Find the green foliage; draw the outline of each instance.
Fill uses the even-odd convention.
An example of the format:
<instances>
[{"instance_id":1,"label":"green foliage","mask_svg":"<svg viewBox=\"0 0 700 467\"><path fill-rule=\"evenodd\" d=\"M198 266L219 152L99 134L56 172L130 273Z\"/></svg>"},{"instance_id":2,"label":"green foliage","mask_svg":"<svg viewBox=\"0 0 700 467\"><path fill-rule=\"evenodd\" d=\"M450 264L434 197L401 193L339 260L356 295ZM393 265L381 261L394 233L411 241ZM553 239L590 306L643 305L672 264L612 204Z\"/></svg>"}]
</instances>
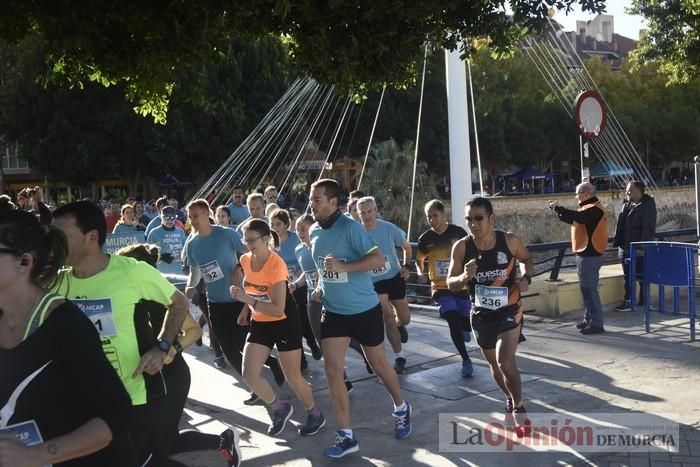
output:
<instances>
[{"instance_id":1,"label":"green foliage","mask_svg":"<svg viewBox=\"0 0 700 467\"><path fill-rule=\"evenodd\" d=\"M408 225L414 160L414 148L413 143L409 141L400 146L395 140L391 139L373 145L368 162L368 167L361 189L375 197L381 205L380 211L383 217L406 231ZM424 215L422 210L425 203L431 199L438 197L436 189L437 183L434 176L427 172L427 163L419 161L417 165L411 233L412 239L415 241L424 227Z\"/></svg>"},{"instance_id":2,"label":"green foliage","mask_svg":"<svg viewBox=\"0 0 700 467\"><path fill-rule=\"evenodd\" d=\"M644 16L648 23L647 32L640 37L640 42L633 54L634 63L638 66L652 62L658 63L658 70L668 78L669 83L687 83L695 77L700 76L700 0L633 0L630 13Z\"/></svg>"},{"instance_id":3,"label":"green foliage","mask_svg":"<svg viewBox=\"0 0 700 467\"><path fill-rule=\"evenodd\" d=\"M283 37L289 49L289 55L299 70L361 99L369 89L379 89L386 84L400 89L410 84L414 78L422 44L427 41L439 48L460 49L465 55L472 51L471 40L487 36L496 55L508 55L523 33L541 28L551 7L565 10L575 3L588 11L601 11L604 0L508 0L513 18L508 17L502 0L465 1L409 0L336 0L325 2L309 0L241 0L234 2L211 0L119 2L100 0L76 2L5 0L0 18L0 38L16 43L37 33L45 43L43 58L47 67L37 73L50 82L81 88L92 82L108 85L121 84L120 90L136 104L139 113L151 115L159 122L164 122L169 103L170 88L180 74L199 69L233 38Z\"/></svg>"}]
</instances>

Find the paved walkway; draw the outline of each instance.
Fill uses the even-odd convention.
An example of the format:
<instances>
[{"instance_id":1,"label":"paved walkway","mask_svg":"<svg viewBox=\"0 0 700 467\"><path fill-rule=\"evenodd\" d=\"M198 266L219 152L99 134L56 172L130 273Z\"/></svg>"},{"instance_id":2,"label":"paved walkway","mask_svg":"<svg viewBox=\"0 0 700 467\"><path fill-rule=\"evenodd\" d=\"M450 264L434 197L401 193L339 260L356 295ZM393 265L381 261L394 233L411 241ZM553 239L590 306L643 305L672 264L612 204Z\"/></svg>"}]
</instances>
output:
<instances>
[{"instance_id":1,"label":"paved walkway","mask_svg":"<svg viewBox=\"0 0 700 467\"><path fill-rule=\"evenodd\" d=\"M574 327L574 316L556 320L527 316L525 332L528 340L519 349L519 365L523 374L523 389L529 412L603 413L654 412L681 423L679 453L658 452L601 454L585 452L455 453L440 452L438 446L438 413L502 413L503 396L492 381L485 361L472 341L470 351L477 372L471 380L459 377L460 362L450 341L446 324L429 311L415 311L409 329L410 339L407 345L408 372L400 378L406 397L414 405L412 438L401 441L393 439L392 403L376 378L368 375L360 358L351 351L348 355L348 372L357 389L350 395L353 426L360 443L360 452L337 461L324 458L322 451L333 439L334 420L321 364L309 358L311 369L309 376L319 405L328 418L328 426L313 438L300 438L296 429L303 420L303 409L296 399L293 421L277 439L263 435L270 419L262 406L247 407L242 404L248 393L233 377L230 370L220 371L212 368L213 355L204 347L191 349L186 356L192 372L192 387L183 425L214 433L222 431L224 423L235 424L241 432L244 466L288 465L401 466L501 465L506 466L624 465L633 466L700 466L700 343L688 342L687 320L659 316L651 334L644 333L641 314L606 312L605 335L583 336ZM209 453L190 453L177 458L193 467L210 467L223 465L220 459ZM290 397L291 392L285 385L280 393Z\"/></svg>"}]
</instances>

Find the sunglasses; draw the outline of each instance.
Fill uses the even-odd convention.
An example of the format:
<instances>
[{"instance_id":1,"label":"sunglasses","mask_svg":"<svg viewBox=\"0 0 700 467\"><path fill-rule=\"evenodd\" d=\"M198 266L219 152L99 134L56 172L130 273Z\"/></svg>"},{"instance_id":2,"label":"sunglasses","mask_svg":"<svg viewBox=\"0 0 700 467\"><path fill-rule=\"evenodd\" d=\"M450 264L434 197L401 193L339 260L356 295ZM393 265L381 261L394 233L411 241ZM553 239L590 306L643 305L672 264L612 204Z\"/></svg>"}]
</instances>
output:
<instances>
[{"instance_id":1,"label":"sunglasses","mask_svg":"<svg viewBox=\"0 0 700 467\"><path fill-rule=\"evenodd\" d=\"M483 221L486 216L482 215L478 215L474 216L465 216L465 220L468 222L470 222L474 221L479 222Z\"/></svg>"},{"instance_id":2,"label":"sunglasses","mask_svg":"<svg viewBox=\"0 0 700 467\"><path fill-rule=\"evenodd\" d=\"M176 220L176 216L164 216L163 219L165 221L174 221Z\"/></svg>"}]
</instances>

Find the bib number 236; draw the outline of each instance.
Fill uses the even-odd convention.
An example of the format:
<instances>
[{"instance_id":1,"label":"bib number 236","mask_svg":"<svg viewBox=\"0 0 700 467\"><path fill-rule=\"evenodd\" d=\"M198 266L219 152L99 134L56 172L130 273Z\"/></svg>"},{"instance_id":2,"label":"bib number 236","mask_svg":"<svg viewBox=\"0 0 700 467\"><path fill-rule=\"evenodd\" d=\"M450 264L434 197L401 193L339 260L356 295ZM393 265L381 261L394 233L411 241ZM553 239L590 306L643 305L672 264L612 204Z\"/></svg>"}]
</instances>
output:
<instances>
[{"instance_id":1,"label":"bib number 236","mask_svg":"<svg viewBox=\"0 0 700 467\"><path fill-rule=\"evenodd\" d=\"M490 287L477 285L475 292L476 306L492 310L496 310L508 305L508 287Z\"/></svg>"}]
</instances>

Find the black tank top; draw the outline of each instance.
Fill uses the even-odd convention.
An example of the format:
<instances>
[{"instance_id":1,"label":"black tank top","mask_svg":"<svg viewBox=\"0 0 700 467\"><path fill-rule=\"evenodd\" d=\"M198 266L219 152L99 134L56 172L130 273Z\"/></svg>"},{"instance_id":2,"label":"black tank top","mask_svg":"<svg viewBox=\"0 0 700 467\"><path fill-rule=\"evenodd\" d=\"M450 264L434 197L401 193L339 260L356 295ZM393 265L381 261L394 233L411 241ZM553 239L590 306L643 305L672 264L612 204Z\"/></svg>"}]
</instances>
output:
<instances>
[{"instance_id":1,"label":"black tank top","mask_svg":"<svg viewBox=\"0 0 700 467\"><path fill-rule=\"evenodd\" d=\"M466 237L464 264L475 258L477 259L477 274L469 283L469 291L474 311L491 312L506 309L520 304L520 290L517 282L516 259L508 247L505 232L496 229L496 239L495 246L489 250L479 250L476 245L472 236Z\"/></svg>"}]
</instances>

